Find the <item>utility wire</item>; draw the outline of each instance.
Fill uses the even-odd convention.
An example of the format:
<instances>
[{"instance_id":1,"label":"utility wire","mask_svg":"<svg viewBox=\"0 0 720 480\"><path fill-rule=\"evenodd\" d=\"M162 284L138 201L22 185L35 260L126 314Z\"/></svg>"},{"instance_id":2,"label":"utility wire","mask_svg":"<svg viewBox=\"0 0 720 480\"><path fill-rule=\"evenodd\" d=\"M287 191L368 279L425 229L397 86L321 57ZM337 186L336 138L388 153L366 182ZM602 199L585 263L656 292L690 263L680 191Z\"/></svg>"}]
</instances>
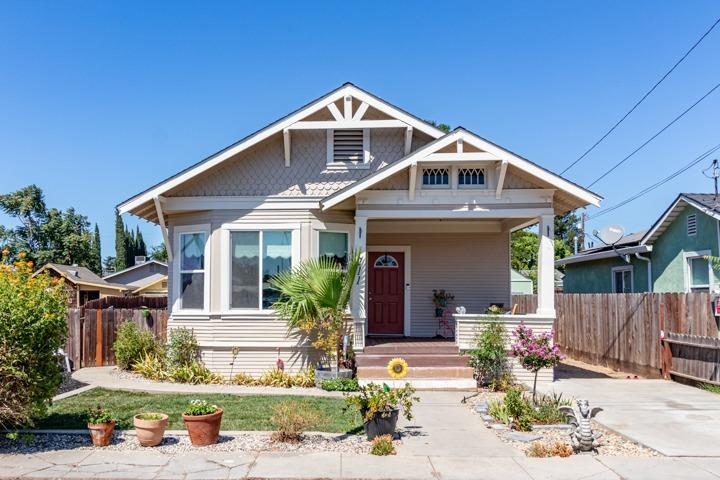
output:
<instances>
[{"instance_id":1,"label":"utility wire","mask_svg":"<svg viewBox=\"0 0 720 480\"><path fill-rule=\"evenodd\" d=\"M692 110L696 106L713 93L716 89L720 88L720 83L718 83L698 100L676 117L669 123L629 154L588 185L589 188L596 184L633 156L660 135L666 130Z\"/></svg>"},{"instance_id":2,"label":"utility wire","mask_svg":"<svg viewBox=\"0 0 720 480\"><path fill-rule=\"evenodd\" d=\"M678 176L701 162L718 150L720 150L720 144L718 144L713 147L681 168L670 175L642 190L634 195L611 207L609 207L591 216L587 217L587 220L594 219L605 214L613 211L641 197Z\"/></svg>"},{"instance_id":3,"label":"utility wire","mask_svg":"<svg viewBox=\"0 0 720 480\"><path fill-rule=\"evenodd\" d=\"M713 24L692 46L651 88L642 98L636 102L630 110L626 113L600 138L588 149L579 157L560 173L563 174L573 167L584 158L592 151L620 125L647 97L651 95L656 88L675 70L720 22L720 17Z\"/></svg>"}]
</instances>

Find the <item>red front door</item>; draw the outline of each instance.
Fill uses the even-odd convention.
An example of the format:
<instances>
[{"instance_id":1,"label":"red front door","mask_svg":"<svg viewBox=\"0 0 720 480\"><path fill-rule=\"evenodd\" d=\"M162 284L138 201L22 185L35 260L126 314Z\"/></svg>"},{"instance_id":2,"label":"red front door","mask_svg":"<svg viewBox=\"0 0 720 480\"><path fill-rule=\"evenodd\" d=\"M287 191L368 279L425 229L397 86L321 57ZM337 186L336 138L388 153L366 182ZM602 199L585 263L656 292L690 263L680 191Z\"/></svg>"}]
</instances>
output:
<instances>
[{"instance_id":1,"label":"red front door","mask_svg":"<svg viewBox=\"0 0 720 480\"><path fill-rule=\"evenodd\" d=\"M404 253L400 252L368 252L368 334L379 334L402 335L404 331Z\"/></svg>"}]
</instances>

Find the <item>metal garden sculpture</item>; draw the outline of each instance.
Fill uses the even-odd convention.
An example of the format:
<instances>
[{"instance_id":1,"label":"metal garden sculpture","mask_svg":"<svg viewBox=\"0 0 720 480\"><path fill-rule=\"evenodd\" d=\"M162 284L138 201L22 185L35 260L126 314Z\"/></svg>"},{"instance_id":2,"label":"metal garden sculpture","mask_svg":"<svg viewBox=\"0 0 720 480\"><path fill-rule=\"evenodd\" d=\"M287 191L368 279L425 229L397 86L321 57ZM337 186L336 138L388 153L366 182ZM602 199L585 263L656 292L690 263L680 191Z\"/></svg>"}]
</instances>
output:
<instances>
[{"instance_id":1,"label":"metal garden sculpture","mask_svg":"<svg viewBox=\"0 0 720 480\"><path fill-rule=\"evenodd\" d=\"M593 431L590 420L604 409L597 407L590 409L588 400L577 400L577 409L569 406L560 407L560 410L568 416L569 422L572 427L570 433L571 444L575 452L591 452L596 450L599 445L599 439L602 434L598 432Z\"/></svg>"}]
</instances>

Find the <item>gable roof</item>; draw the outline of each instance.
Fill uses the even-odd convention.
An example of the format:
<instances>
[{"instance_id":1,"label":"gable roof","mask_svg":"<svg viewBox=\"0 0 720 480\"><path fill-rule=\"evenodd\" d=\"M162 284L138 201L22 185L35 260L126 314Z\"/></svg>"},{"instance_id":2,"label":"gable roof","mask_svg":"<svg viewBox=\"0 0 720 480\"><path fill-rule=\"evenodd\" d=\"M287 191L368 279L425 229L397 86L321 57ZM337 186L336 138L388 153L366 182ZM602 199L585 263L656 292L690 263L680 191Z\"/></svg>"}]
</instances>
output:
<instances>
[{"instance_id":1,"label":"gable roof","mask_svg":"<svg viewBox=\"0 0 720 480\"><path fill-rule=\"evenodd\" d=\"M120 203L117 207L120 213L132 213L136 214L151 207L154 198L233 157L239 153L280 132L291 125L314 113L327 107L327 105L349 95L397 119L402 121L433 138L438 138L444 135L443 131L421 119L348 82L274 122L231 145L209 156L197 163L185 169L138 194Z\"/></svg>"},{"instance_id":2,"label":"gable roof","mask_svg":"<svg viewBox=\"0 0 720 480\"><path fill-rule=\"evenodd\" d=\"M156 264L163 267L167 268L167 263L152 259L151 259L141 263L137 264L119 271L111 273L101 278L106 280L125 273L152 264Z\"/></svg>"},{"instance_id":3,"label":"gable roof","mask_svg":"<svg viewBox=\"0 0 720 480\"><path fill-rule=\"evenodd\" d=\"M648 230L642 230L642 231L626 235L619 240L614 246L608 245L604 245L597 247L584 250L574 255L563 258L555 261L556 266L590 261L615 257L619 255L628 255L636 253L644 253L652 250L651 246L641 245L640 242Z\"/></svg>"},{"instance_id":4,"label":"gable roof","mask_svg":"<svg viewBox=\"0 0 720 480\"><path fill-rule=\"evenodd\" d=\"M694 207L709 216L720 221L720 204L716 202L714 194L696 193L680 193L673 203L664 212L648 231L641 241L642 244L653 244L657 239L669 226L688 205Z\"/></svg>"},{"instance_id":5,"label":"gable roof","mask_svg":"<svg viewBox=\"0 0 720 480\"><path fill-rule=\"evenodd\" d=\"M51 269L68 281L76 285L83 285L104 288L114 289L124 291L129 289L126 285L107 282L89 269L81 266L48 263L33 274L36 275L47 269Z\"/></svg>"},{"instance_id":6,"label":"gable roof","mask_svg":"<svg viewBox=\"0 0 720 480\"><path fill-rule=\"evenodd\" d=\"M578 199L585 204L599 205L602 197L544 168L459 126L451 132L429 143L396 162L333 194L320 202L324 210L333 207L356 194L409 167L415 162L422 161L422 158L460 139L474 145L504 161L546 182Z\"/></svg>"},{"instance_id":7,"label":"gable roof","mask_svg":"<svg viewBox=\"0 0 720 480\"><path fill-rule=\"evenodd\" d=\"M159 282L167 281L169 275L160 273L153 273L153 274L138 280L132 282L128 282L127 285L135 293L145 289Z\"/></svg>"}]
</instances>

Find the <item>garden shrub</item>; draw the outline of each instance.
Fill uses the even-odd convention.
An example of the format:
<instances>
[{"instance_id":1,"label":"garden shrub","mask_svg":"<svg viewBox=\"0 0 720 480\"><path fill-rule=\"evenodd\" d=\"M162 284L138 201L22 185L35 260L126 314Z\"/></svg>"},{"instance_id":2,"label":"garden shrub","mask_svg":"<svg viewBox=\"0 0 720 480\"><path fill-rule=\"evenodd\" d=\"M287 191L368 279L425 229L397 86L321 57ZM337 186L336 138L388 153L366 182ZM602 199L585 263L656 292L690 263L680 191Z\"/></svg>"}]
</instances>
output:
<instances>
[{"instance_id":1,"label":"garden shrub","mask_svg":"<svg viewBox=\"0 0 720 480\"><path fill-rule=\"evenodd\" d=\"M508 369L508 355L506 349L506 336L504 327L499 321L492 321L484 326L476 335L474 341L474 348L466 353L470 357L469 364L475 371L475 376L479 385L484 385L499 386L504 376L506 376L505 383L510 381Z\"/></svg>"},{"instance_id":2,"label":"garden shrub","mask_svg":"<svg viewBox=\"0 0 720 480\"><path fill-rule=\"evenodd\" d=\"M560 406L572 406L572 401L569 399L563 398L562 394L554 394L550 395L541 395L536 398L536 404L533 410L533 423L540 424L553 424L566 423L567 419L567 415L560 410Z\"/></svg>"},{"instance_id":3,"label":"garden shrub","mask_svg":"<svg viewBox=\"0 0 720 480\"><path fill-rule=\"evenodd\" d=\"M505 407L508 415L511 419L514 428L521 431L530 431L532 427L533 416L532 418L533 409L530 403L525 397L520 389L516 388L512 388L507 391L504 401Z\"/></svg>"},{"instance_id":4,"label":"garden shrub","mask_svg":"<svg viewBox=\"0 0 720 480\"><path fill-rule=\"evenodd\" d=\"M507 412L506 406L504 402L499 400L492 399L487 402L488 410L488 414L500 422L506 425L510 425L510 418Z\"/></svg>"},{"instance_id":5,"label":"garden shrub","mask_svg":"<svg viewBox=\"0 0 720 480\"><path fill-rule=\"evenodd\" d=\"M167 350L166 354L168 367L172 369L179 367L186 367L200 360L199 349L197 340L192 330L184 328L176 328L171 330L168 335Z\"/></svg>"},{"instance_id":6,"label":"garden shrub","mask_svg":"<svg viewBox=\"0 0 720 480\"><path fill-rule=\"evenodd\" d=\"M146 378L157 381L163 381L168 379L168 373L165 368L164 359L154 354L150 354L143 357L139 362L135 362L132 367L132 371Z\"/></svg>"},{"instance_id":7,"label":"garden shrub","mask_svg":"<svg viewBox=\"0 0 720 480\"><path fill-rule=\"evenodd\" d=\"M117 329L116 336L116 340L113 345L117 366L125 370L132 369L135 363L142 361L147 355L161 355L162 345L156 340L151 332L147 331L141 331L135 322L129 320L121 323Z\"/></svg>"},{"instance_id":8,"label":"garden shrub","mask_svg":"<svg viewBox=\"0 0 720 480\"><path fill-rule=\"evenodd\" d=\"M9 252L4 250L0 262L0 429L11 428L18 426L31 426L34 418L44 415L50 400L55 395L62 380L61 362L56 355L57 350L64 346L67 332L66 321L67 299L62 283L44 273L32 277L32 262L27 262L23 253L18 254L20 260L11 265L7 260Z\"/></svg>"},{"instance_id":9,"label":"garden shrub","mask_svg":"<svg viewBox=\"0 0 720 480\"><path fill-rule=\"evenodd\" d=\"M392 436L388 434L382 435L376 437L372 440L371 453L373 455L381 456L394 455L396 452L394 448Z\"/></svg>"},{"instance_id":10,"label":"garden shrub","mask_svg":"<svg viewBox=\"0 0 720 480\"><path fill-rule=\"evenodd\" d=\"M320 421L321 417L319 413L307 403L291 400L278 403L272 409L272 414L270 421L276 429L271 438L275 441L296 443L301 440L303 434L307 429L317 425Z\"/></svg>"},{"instance_id":11,"label":"garden shrub","mask_svg":"<svg viewBox=\"0 0 720 480\"><path fill-rule=\"evenodd\" d=\"M172 381L180 383L199 384L215 384L224 382L222 375L213 372L201 363L197 361L194 361L187 365L177 367L169 371L168 378Z\"/></svg>"},{"instance_id":12,"label":"garden shrub","mask_svg":"<svg viewBox=\"0 0 720 480\"><path fill-rule=\"evenodd\" d=\"M251 375L243 372L240 372L233 377L231 381L233 384L245 386L253 386L257 385L257 379Z\"/></svg>"},{"instance_id":13,"label":"garden shrub","mask_svg":"<svg viewBox=\"0 0 720 480\"><path fill-rule=\"evenodd\" d=\"M321 389L328 391L355 392L360 390L359 384L356 378L339 378L335 379L322 380L321 384Z\"/></svg>"}]
</instances>

